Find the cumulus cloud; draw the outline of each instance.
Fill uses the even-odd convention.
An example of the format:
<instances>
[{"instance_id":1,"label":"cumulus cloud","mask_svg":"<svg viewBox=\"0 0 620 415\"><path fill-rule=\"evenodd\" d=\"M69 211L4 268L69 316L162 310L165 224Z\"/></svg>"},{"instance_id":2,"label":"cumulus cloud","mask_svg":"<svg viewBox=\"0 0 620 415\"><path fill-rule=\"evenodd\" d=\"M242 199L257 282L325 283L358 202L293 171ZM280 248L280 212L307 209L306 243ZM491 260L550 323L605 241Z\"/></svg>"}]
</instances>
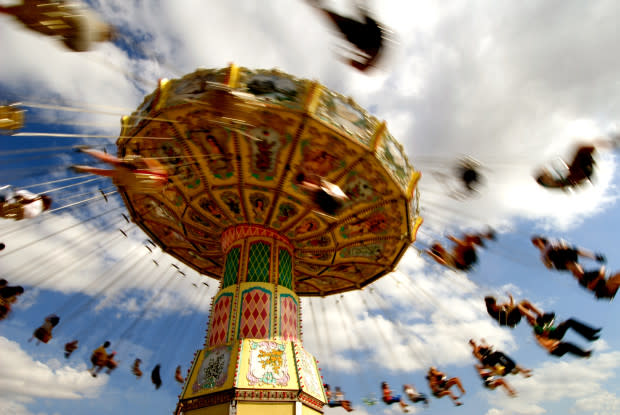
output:
<instances>
[{"instance_id":1,"label":"cumulus cloud","mask_svg":"<svg viewBox=\"0 0 620 415\"><path fill-rule=\"evenodd\" d=\"M0 407L0 415L33 415L33 413L28 410L26 406L17 402L13 401L1 402L3 407Z\"/></svg>"},{"instance_id":2,"label":"cumulus cloud","mask_svg":"<svg viewBox=\"0 0 620 415\"><path fill-rule=\"evenodd\" d=\"M77 113L47 109L28 113L27 117L42 123L53 124L70 124L78 122L102 125L97 131L113 135L119 133L120 117L139 104L142 93L133 86L131 80L122 73L128 66L128 57L121 51L109 45L103 45L99 50L82 54L71 53L63 49L58 41L21 29L6 16L0 16L3 23L0 29L0 36L11 44L21 45L19 48L8 48L3 51L3 72L0 82L2 88L11 92L16 99L25 103L65 106L89 109L93 112ZM18 91L14 89L14 85L23 85ZM82 127L87 133L93 128ZM107 108L92 108L106 104ZM24 49L30 52L24 54Z\"/></svg>"},{"instance_id":3,"label":"cumulus cloud","mask_svg":"<svg viewBox=\"0 0 620 415\"><path fill-rule=\"evenodd\" d=\"M36 227L23 228L6 241L8 246L1 256L10 264L3 271L3 276L12 283L71 294L80 292L97 299L96 310L111 306L133 313L140 313L147 306L152 311L143 314L143 318L151 318L163 312L188 312L192 310L207 311L210 297L215 293L217 283L200 276L194 271L179 265L187 276L183 276L173 265L179 262L157 250L151 253L144 247L145 235L134 226L127 224L120 216L120 211L111 211L107 217L116 216L116 220L93 224L67 214L46 216ZM30 304L29 295L24 295L24 303ZM118 229L124 229L129 237L125 238ZM208 282L210 288L201 283Z\"/></svg>"},{"instance_id":4,"label":"cumulus cloud","mask_svg":"<svg viewBox=\"0 0 620 415\"><path fill-rule=\"evenodd\" d=\"M600 391L602 392L593 395L578 399L577 399L575 407L571 409L571 413L575 414L582 413L586 411L600 415L606 415L617 414L620 410L620 397L613 393L605 391Z\"/></svg>"},{"instance_id":5,"label":"cumulus cloud","mask_svg":"<svg viewBox=\"0 0 620 415\"><path fill-rule=\"evenodd\" d=\"M358 73L335 61L332 46L339 37L330 30L330 23L304 2L275 1L258 7L252 0L240 0L233 9L202 1L144 3L116 1L95 1L92 6L117 28L124 49L112 44L100 44L93 52L78 54L65 51L57 41L21 29L6 16L0 34L9 43L24 46L4 51L2 84L13 91L12 85L29 85L19 93L42 100L72 102L79 106L106 106L120 109L117 116L131 112L160 76L179 76L198 67L222 67L233 61L248 67L277 67L298 76L319 79L331 88L349 95L384 119L403 144L413 163L424 173L421 185L426 228L436 230L447 226L478 225L484 220L496 226L519 217L549 221L553 226L571 226L609 206L615 199L612 182L615 157L605 157L600 163L595 186L589 186L575 194L548 191L539 187L530 177L533 171L559 155L570 155L577 141L588 141L606 134L616 115L610 111L620 92L614 78L619 58L613 54L596 53L592 50L612 50L616 37L614 17L617 5L607 2L587 10L578 2L553 2L526 7L485 1L457 2L440 6L429 0L414 3L384 2L373 7L376 16L390 26L397 43L391 46L394 51L384 68L370 76ZM438 172L448 173L455 160L467 153L481 162L486 183L479 197L464 204L445 196L445 184L436 180ZM344 15L357 15L348 1L334 1L327 4ZM99 122L116 123L104 131L118 133L118 120L98 113ZM450 216L450 209L458 209L461 214L457 224ZM95 121L92 114L75 114L81 120ZM135 80L136 76L154 82L150 86ZM565 63L567 54L575 59ZM562 62L561 77L556 70ZM44 56L45 68L38 64Z\"/></svg>"},{"instance_id":6,"label":"cumulus cloud","mask_svg":"<svg viewBox=\"0 0 620 415\"><path fill-rule=\"evenodd\" d=\"M604 135L616 115L608 109L618 93L616 85L610 91L605 80L613 76L607 61L611 58L616 66L619 58L593 54L589 44L594 38L604 44L614 42L614 19L603 18L595 24L587 24L584 19L599 19L601 10L584 12L578 3L562 3L560 15L545 15L553 8L548 4L525 7L480 1L452 3L449 7L430 5L426 2L416 2L415 7L429 14L431 28L411 24L403 30L402 57L382 87L370 94L362 87L353 95L366 106L373 105L391 128L393 119L395 132L407 149L411 159L422 172L422 203L427 218L426 225L438 229L453 225L452 210L459 211L459 223L471 226L487 221L494 225L518 216L534 219L548 219L555 227L572 225L608 206L613 199L610 185L615 161L611 156L600 163L596 186L589 186L575 194L554 193L538 187L531 177L534 170L559 156L570 157L578 141L588 141ZM450 174L455 161L466 153L481 162L485 183L480 195L467 203L454 202L445 195L446 184L436 180L436 173ZM571 56L584 58L588 63L565 65L559 77L556 64L564 59L569 44ZM381 6L381 10L395 22L399 20L389 6ZM577 26L588 30L587 37L568 29ZM423 77L418 88L409 87L411 79ZM409 17L417 14L404 12L399 15ZM412 89L421 91L411 95ZM355 91L355 85L346 85Z\"/></svg>"},{"instance_id":7,"label":"cumulus cloud","mask_svg":"<svg viewBox=\"0 0 620 415\"><path fill-rule=\"evenodd\" d=\"M534 376L527 379L520 378L508 379L519 394L519 399L511 399L496 393L487 394L489 402L493 407L486 415L504 414L509 415L542 414L547 413L546 405L553 402L559 402L563 400L575 400L575 406L571 409L571 413L581 413L612 414L618 411L620 400L616 393L607 390L606 382L615 376L617 369L620 365L620 352L616 352L600 353L587 360L553 361L545 362L539 367L534 368Z\"/></svg>"},{"instance_id":8,"label":"cumulus cloud","mask_svg":"<svg viewBox=\"0 0 620 415\"><path fill-rule=\"evenodd\" d=\"M318 356L324 367L351 373L364 370L360 362L371 361L373 365L395 372L404 373L425 369L432 364L439 365L460 364L471 359L471 350L468 344L470 338L479 339L483 337L498 349L508 351L516 349L513 336L489 319L476 287L471 281L450 271L443 271L442 275L428 276L420 267L421 258L413 251L409 251L401 260L400 271L384 278L359 292L354 292L322 299L303 299L305 347Z\"/></svg>"},{"instance_id":9,"label":"cumulus cloud","mask_svg":"<svg viewBox=\"0 0 620 415\"><path fill-rule=\"evenodd\" d=\"M108 378L105 374L94 379L86 370L84 363L76 367L63 365L55 359L48 362L43 362L33 359L15 342L0 336L0 348L2 352L0 359L0 405L6 413L29 414L25 405L36 399L44 398L57 399L90 399L98 397Z\"/></svg>"}]
</instances>

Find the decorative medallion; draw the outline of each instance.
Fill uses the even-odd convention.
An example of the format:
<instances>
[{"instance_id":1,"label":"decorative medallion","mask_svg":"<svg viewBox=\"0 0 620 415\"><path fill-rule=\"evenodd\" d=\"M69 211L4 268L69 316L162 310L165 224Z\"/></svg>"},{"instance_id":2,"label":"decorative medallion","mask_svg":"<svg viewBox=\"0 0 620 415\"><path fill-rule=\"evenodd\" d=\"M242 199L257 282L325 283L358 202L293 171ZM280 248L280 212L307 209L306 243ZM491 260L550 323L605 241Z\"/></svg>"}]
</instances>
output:
<instances>
[{"instance_id":1,"label":"decorative medallion","mask_svg":"<svg viewBox=\"0 0 620 415\"><path fill-rule=\"evenodd\" d=\"M270 198L263 193L257 192L252 192L249 197L251 206L250 207L252 214L254 222L264 222L266 212L270 204Z\"/></svg>"},{"instance_id":2,"label":"decorative medallion","mask_svg":"<svg viewBox=\"0 0 620 415\"><path fill-rule=\"evenodd\" d=\"M231 346L221 346L214 349L204 352L203 361L195 382L192 386L192 391L195 393L203 390L214 389L222 386L226 383L228 376L228 370L232 348Z\"/></svg>"},{"instance_id":3,"label":"decorative medallion","mask_svg":"<svg viewBox=\"0 0 620 415\"><path fill-rule=\"evenodd\" d=\"M250 350L249 357L249 363L247 377L249 386L270 386L286 387L289 383L290 377L288 367L286 352L286 344L275 341L263 341L257 342L253 341L249 341Z\"/></svg>"},{"instance_id":4,"label":"decorative medallion","mask_svg":"<svg viewBox=\"0 0 620 415\"><path fill-rule=\"evenodd\" d=\"M296 205L290 202L286 201L279 204L275 215L275 219L272 224L274 228L278 229L282 227L282 225L286 224L290 219L298 214L298 209Z\"/></svg>"}]
</instances>

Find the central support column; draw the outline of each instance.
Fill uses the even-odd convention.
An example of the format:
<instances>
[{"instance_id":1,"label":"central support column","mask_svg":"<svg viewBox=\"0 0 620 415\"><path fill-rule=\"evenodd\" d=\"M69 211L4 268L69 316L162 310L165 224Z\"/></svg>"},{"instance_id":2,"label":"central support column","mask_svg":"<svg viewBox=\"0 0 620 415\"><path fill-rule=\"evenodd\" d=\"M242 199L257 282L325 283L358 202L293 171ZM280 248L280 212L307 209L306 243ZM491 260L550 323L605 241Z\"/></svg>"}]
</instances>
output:
<instances>
[{"instance_id":1,"label":"central support column","mask_svg":"<svg viewBox=\"0 0 620 415\"><path fill-rule=\"evenodd\" d=\"M228 229L222 235L222 249L225 255L225 269L220 289L213 300L204 350L197 353L177 409L177 414L233 414L300 415L322 413L322 408L326 401L321 379L314 357L304 350L301 343L301 315L299 299L294 290L294 248L288 239L271 229L255 225L239 225Z\"/></svg>"}]
</instances>

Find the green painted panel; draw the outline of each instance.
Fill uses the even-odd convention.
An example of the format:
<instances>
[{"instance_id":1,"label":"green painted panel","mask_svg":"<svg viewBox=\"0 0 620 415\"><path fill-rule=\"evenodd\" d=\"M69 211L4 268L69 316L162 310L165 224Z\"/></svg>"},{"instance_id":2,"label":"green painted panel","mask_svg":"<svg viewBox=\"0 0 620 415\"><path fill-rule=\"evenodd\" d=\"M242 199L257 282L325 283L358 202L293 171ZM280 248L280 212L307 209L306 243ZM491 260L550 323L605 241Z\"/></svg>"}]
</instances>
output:
<instances>
[{"instance_id":1,"label":"green painted panel","mask_svg":"<svg viewBox=\"0 0 620 415\"><path fill-rule=\"evenodd\" d=\"M279 284L287 288L292 290L292 264L291 257L289 253L286 249L279 249Z\"/></svg>"},{"instance_id":2,"label":"green painted panel","mask_svg":"<svg viewBox=\"0 0 620 415\"><path fill-rule=\"evenodd\" d=\"M228 254L226 259L224 276L223 283L223 288L233 285L237 283L238 273L239 269L240 249L239 247L235 247L230 250Z\"/></svg>"},{"instance_id":3,"label":"green painted panel","mask_svg":"<svg viewBox=\"0 0 620 415\"><path fill-rule=\"evenodd\" d=\"M267 243L259 242L251 245L249 257L247 281L250 282L269 282L270 260L270 251L271 245Z\"/></svg>"}]
</instances>

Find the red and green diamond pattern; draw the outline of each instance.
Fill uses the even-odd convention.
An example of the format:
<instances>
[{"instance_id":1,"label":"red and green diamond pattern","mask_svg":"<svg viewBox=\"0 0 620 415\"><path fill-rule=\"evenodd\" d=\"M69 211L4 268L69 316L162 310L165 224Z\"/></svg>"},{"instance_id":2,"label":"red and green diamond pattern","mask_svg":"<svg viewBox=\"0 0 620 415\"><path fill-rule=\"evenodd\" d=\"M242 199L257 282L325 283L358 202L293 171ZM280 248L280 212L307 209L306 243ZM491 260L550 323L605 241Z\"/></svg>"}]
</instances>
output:
<instances>
[{"instance_id":1,"label":"red and green diamond pattern","mask_svg":"<svg viewBox=\"0 0 620 415\"><path fill-rule=\"evenodd\" d=\"M280 327L280 335L283 340L297 340L298 332L297 334L298 326L298 307L297 303L293 297L289 295L282 295L280 298L280 316L281 320Z\"/></svg>"},{"instance_id":2,"label":"red and green diamond pattern","mask_svg":"<svg viewBox=\"0 0 620 415\"><path fill-rule=\"evenodd\" d=\"M219 297L213 307L211 328L208 345L210 346L226 343L231 313L233 294L224 294Z\"/></svg>"},{"instance_id":3,"label":"red and green diamond pattern","mask_svg":"<svg viewBox=\"0 0 620 415\"><path fill-rule=\"evenodd\" d=\"M269 291L259 288L253 288L242 293L242 309L239 328L239 338L266 338L270 337L271 325L271 301L272 295Z\"/></svg>"}]
</instances>

